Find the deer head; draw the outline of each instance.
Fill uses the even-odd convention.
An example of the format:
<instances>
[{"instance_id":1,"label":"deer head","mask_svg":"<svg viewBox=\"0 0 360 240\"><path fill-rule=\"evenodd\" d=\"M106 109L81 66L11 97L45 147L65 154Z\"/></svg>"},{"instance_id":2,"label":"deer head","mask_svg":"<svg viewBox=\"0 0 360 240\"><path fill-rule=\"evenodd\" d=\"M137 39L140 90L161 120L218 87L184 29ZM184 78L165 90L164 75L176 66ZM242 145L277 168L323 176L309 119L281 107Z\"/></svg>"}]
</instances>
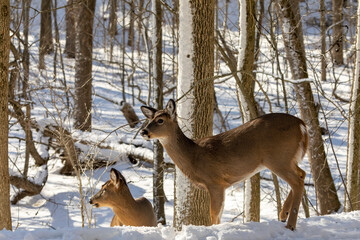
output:
<instances>
[{"instance_id":1,"label":"deer head","mask_svg":"<svg viewBox=\"0 0 360 240\"><path fill-rule=\"evenodd\" d=\"M128 190L128 187L125 179L122 174L118 171L116 169L112 168L110 172L110 179L106 183L102 185L101 189L90 199L89 203L93 205L98 208L99 207L112 207L116 201L117 200L116 196L117 196L123 192L123 190Z\"/></svg>"},{"instance_id":2,"label":"deer head","mask_svg":"<svg viewBox=\"0 0 360 240\"><path fill-rule=\"evenodd\" d=\"M142 129L141 134L142 137L148 140L153 139L159 139L166 138L171 131L170 130L177 126L176 115L176 105L174 100L170 99L166 106L164 110L158 110L148 106L142 106L141 109L143 113L146 117L148 121L147 125Z\"/></svg>"}]
</instances>

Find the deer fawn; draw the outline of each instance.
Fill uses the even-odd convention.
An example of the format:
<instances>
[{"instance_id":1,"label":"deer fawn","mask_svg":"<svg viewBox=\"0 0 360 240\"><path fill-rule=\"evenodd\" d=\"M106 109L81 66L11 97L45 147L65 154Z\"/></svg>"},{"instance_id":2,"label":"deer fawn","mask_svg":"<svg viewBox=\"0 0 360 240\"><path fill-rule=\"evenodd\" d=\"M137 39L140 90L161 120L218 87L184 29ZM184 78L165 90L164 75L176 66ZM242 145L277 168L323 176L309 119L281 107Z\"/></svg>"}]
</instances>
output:
<instances>
[{"instance_id":1,"label":"deer fawn","mask_svg":"<svg viewBox=\"0 0 360 240\"><path fill-rule=\"evenodd\" d=\"M108 207L112 209L115 214L112 220L110 225L111 227L116 226L128 225L131 226L156 226L157 223L153 208L151 204L147 199L143 197L136 199L134 199L128 187L125 179L120 172L113 168L112 168L110 172L110 179L102 187L99 192L94 195L88 202L96 207Z\"/></svg>"},{"instance_id":2,"label":"deer fawn","mask_svg":"<svg viewBox=\"0 0 360 240\"><path fill-rule=\"evenodd\" d=\"M229 131L216 135L196 140L192 140L186 137L178 126L176 112L176 103L171 99L164 110L158 110L148 106L142 106L141 110L149 122L141 131L142 138L148 139L158 139L174 162L184 174L196 184L208 190L210 197L210 211L212 224L219 224L223 206L225 189L238 182L247 179L263 169L267 168L287 182L291 188L290 192L283 206L280 216L281 221L285 222L288 217L287 228L295 230L299 206L303 193L305 172L297 166L306 153L308 144L308 134L303 121L291 115L278 113L264 115Z\"/></svg>"}]
</instances>

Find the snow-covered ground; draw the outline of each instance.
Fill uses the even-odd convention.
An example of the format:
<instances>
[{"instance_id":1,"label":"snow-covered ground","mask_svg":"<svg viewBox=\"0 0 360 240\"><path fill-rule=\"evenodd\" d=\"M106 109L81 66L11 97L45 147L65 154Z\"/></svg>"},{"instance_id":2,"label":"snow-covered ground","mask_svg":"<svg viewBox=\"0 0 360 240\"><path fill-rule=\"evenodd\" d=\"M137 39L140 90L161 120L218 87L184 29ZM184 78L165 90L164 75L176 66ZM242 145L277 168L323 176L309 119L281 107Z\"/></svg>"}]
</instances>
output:
<instances>
[{"instance_id":1,"label":"snow-covered ground","mask_svg":"<svg viewBox=\"0 0 360 240\"><path fill-rule=\"evenodd\" d=\"M310 218L306 219L302 207L300 209L297 230L293 232L285 228L285 223L278 222L274 188L271 179L271 174L267 171L261 172L261 223L243 223L242 217L243 207L243 184L239 183L226 190L225 206L220 225L208 227L184 226L183 231L177 232L172 228L174 192L173 171L166 172L164 186L167 199L165 209L167 225L154 228L119 227L109 228L113 214L111 210L106 208L92 209L88 202L89 198L109 179L110 166L91 171L84 171L81 178L85 203L84 223L85 227L81 229L82 223L80 206L79 181L76 177L59 175L62 165L58 153L51 151L48 167L48 179L40 195L25 198L11 208L14 232L0 230L0 240L11 239L85 239L205 239L209 240L222 239L360 239L360 212L342 213L342 209L337 213L325 216L317 216L318 207L309 164L307 156L299 166L306 171L306 190L310 204ZM93 92L97 94L93 99L93 131L89 133L82 133L72 129L71 119L65 117L64 95L62 90L55 88L50 92L48 85L61 87L60 80L63 80L60 63L57 64L57 81L53 81L53 55L46 56L47 70L40 72L37 68L38 55L39 15L31 10L32 19L30 41L35 43L31 45L31 86L39 90L33 92L32 99L34 103L31 115L42 124L50 119L59 121L61 115L62 122L77 139L84 139L110 146L112 150L93 147L90 154L97 154L117 163L111 167L117 168L125 177L134 197L146 196L152 203L152 168L147 165L133 165L123 157L123 152L130 147L119 143L135 143L144 147L132 150L151 157L151 142L147 142L138 136L133 139L138 129L118 128L126 123L119 106L103 99L99 95L121 102L121 71L118 64L110 64L107 45L103 40L102 18L98 17L95 22L96 27L94 45ZM337 83L337 94L349 99L350 83L352 76L352 64L334 68L328 66L328 81L320 84L317 80L319 75L320 43L316 30L311 29L305 37L310 76L316 100L321 103L319 118L323 127L328 127L330 134L323 137L330 167L340 201L344 203L344 189L340 174L346 175L347 122L344 118L348 113L349 105L334 98L332 91ZM262 53L260 57L257 78L271 103L271 112L284 112L283 96L281 92L281 84L272 77L278 75L271 62L274 54L263 37L261 44ZM242 124L236 94L236 86L233 79L228 80L224 77L216 80L215 89L219 107L227 122L228 129ZM18 125L13 125L10 129L9 152L11 174L20 174L24 164L24 144L19 142L19 138L24 138L24 133ZM144 51L139 58L136 53L138 68L134 75L136 83L142 90L140 97L146 101L148 92L147 77L147 57ZM292 83L286 83L286 87L290 113L299 116ZM67 83L73 87L74 77L74 60L65 58L65 71ZM172 65L170 54L164 54L165 79L169 88L172 86L169 77ZM257 86L256 99L266 112L270 112L270 107L262 91ZM61 39L65 39L64 34L65 25L64 10L60 8L57 13L61 31ZM282 202L290 189L287 184L280 180ZM134 109L139 117L143 118L140 108L142 103L135 99ZM228 34L229 41L237 45L237 31ZM284 54L281 37L279 41L280 61L284 60ZM165 27L165 40L170 47L169 27ZM214 133L218 133L220 124L215 115ZM218 75L230 72L222 63ZM97 2L97 15L102 14L101 1ZM39 170L33 167L29 171L29 176L34 176ZM116 46L114 61L118 61L120 49ZM40 9L40 1L32 1L35 9ZM127 88L127 101L131 102L131 89ZM54 102L61 111L60 116L49 113L56 113ZM18 190L12 186L11 191L12 197ZM291 78L286 69L283 68L286 78ZM64 5L66 1L60 0L58 6ZM127 75L132 70L127 67ZM304 19L312 17L309 13ZM61 40L62 50L65 42ZM127 66L132 63L128 59ZM165 99L172 98L168 94ZM231 12L237 10L231 7ZM171 161L167 156L165 161ZM339 165L339 172L336 159Z\"/></svg>"},{"instance_id":2,"label":"snow-covered ground","mask_svg":"<svg viewBox=\"0 0 360 240\"><path fill-rule=\"evenodd\" d=\"M360 212L353 212L344 214L335 214L328 216L314 217L307 219L300 219L298 222L298 229L294 232L284 228L284 224L277 221L273 221L261 223L252 222L243 224L235 223L225 223L208 227L198 226L184 226L181 232L176 232L174 228L161 226L157 227L117 227L113 228L105 227L93 229L75 228L65 228L57 230L42 229L35 231L19 230L12 232L4 230L0 232L0 240L7 240L15 239L34 240L101 240L161 240L159 239L169 240L173 239L178 240L195 240L199 239L214 240L222 240L239 239L250 240L275 239L273 240L298 239L314 240L329 239L360 239Z\"/></svg>"}]
</instances>

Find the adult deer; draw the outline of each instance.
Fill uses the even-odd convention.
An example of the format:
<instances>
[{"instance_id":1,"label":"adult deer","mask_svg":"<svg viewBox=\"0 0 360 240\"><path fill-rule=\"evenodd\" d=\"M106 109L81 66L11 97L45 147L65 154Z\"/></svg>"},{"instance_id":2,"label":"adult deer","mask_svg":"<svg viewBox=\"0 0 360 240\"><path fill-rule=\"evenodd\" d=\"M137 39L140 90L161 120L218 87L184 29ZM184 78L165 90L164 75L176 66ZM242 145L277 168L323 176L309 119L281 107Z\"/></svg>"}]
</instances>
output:
<instances>
[{"instance_id":1,"label":"adult deer","mask_svg":"<svg viewBox=\"0 0 360 240\"><path fill-rule=\"evenodd\" d=\"M280 219L285 222L288 217L287 228L295 230L299 206L303 193L305 172L296 165L301 161L307 151L308 141L308 134L303 121L291 115L278 113L264 115L229 131L217 135L195 140L191 140L184 135L177 123L176 106L174 100L170 100L164 110L158 110L148 106L142 106L141 110L149 122L141 131L142 138L148 139L158 139L174 162L185 175L196 184L208 190L210 197L210 211L212 224L218 224L222 213L225 189L238 182L247 179L263 169L267 168L287 182L291 188L290 192L284 203L280 215Z\"/></svg>"},{"instance_id":2,"label":"adult deer","mask_svg":"<svg viewBox=\"0 0 360 240\"><path fill-rule=\"evenodd\" d=\"M157 223L153 208L151 204L147 199L143 197L136 199L134 199L128 187L125 179L122 174L118 171L116 169L112 168L110 172L110 178L94 196L90 199L89 203L97 207L108 207L112 209L115 214L112 220L110 225L111 227L116 226L128 225L129 226L156 226Z\"/></svg>"}]
</instances>

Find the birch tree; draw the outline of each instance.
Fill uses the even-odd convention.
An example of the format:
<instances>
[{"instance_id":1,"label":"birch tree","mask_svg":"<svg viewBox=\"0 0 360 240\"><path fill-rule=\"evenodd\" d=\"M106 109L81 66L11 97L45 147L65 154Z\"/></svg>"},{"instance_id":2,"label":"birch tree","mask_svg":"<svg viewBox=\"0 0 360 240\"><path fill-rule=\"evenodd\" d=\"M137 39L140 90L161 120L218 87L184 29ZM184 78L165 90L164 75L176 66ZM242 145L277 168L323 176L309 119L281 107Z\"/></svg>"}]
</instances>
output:
<instances>
[{"instance_id":1,"label":"birch tree","mask_svg":"<svg viewBox=\"0 0 360 240\"><path fill-rule=\"evenodd\" d=\"M359 36L360 32L360 4L358 4L357 13L357 30L355 48L356 48L355 65L352 87L351 102L349 112L349 127L348 142L347 165L347 176L346 181L347 193L345 193L345 211L360 210L360 174L359 176L360 167L359 163L360 159L360 89L359 85L360 79L360 40Z\"/></svg>"},{"instance_id":2,"label":"birch tree","mask_svg":"<svg viewBox=\"0 0 360 240\"><path fill-rule=\"evenodd\" d=\"M10 40L10 34L9 30L10 22L10 0L0 0L0 90L0 140L0 189L1 193L0 198L0 229L5 228L12 231L10 204L10 184L8 162L8 74L9 62Z\"/></svg>"},{"instance_id":3,"label":"birch tree","mask_svg":"<svg viewBox=\"0 0 360 240\"><path fill-rule=\"evenodd\" d=\"M238 62L238 69L239 69L237 86L240 99L243 118L244 122L247 122L257 117L258 115L254 94L254 77L252 72L254 67L255 45L255 21L254 17L256 13L256 0L239 0L240 8L239 20L240 36ZM260 221L260 176L259 173L249 179L245 180L244 209L244 219L246 222L251 221Z\"/></svg>"},{"instance_id":4,"label":"birch tree","mask_svg":"<svg viewBox=\"0 0 360 240\"><path fill-rule=\"evenodd\" d=\"M187 137L194 139L212 135L213 113L213 103L214 89L213 85L214 63L214 0L208 1L195 0L195 1L184 0L180 2L179 20L179 64L178 87L177 95L179 100L177 107L177 111L179 126ZM174 218L174 225L178 230L183 225L193 224L194 225L211 225L209 209L209 195L206 190L194 186L184 174L176 167L175 181Z\"/></svg>"},{"instance_id":5,"label":"birch tree","mask_svg":"<svg viewBox=\"0 0 360 240\"><path fill-rule=\"evenodd\" d=\"M309 81L307 81L308 77L305 52L298 2L289 0L277 0L277 13L279 17L287 58L289 63L293 79L298 82L294 85L297 100L300 110L301 116L308 128L310 138L308 154L311 168L312 175L318 199L321 215L328 214L336 211L340 208L340 204L335 187L327 161L317 113L311 87Z\"/></svg>"},{"instance_id":6,"label":"birch tree","mask_svg":"<svg viewBox=\"0 0 360 240\"><path fill-rule=\"evenodd\" d=\"M152 45L154 46L153 53L153 69L154 95L154 107L157 109L163 109L163 82L162 59L162 11L161 4L160 0L152 0L152 8L153 12L152 19L153 24ZM164 150L159 140L154 140L154 160L153 183L153 191L154 207L155 213L158 223L165 225L166 223L165 212L164 208L165 200L165 195L163 186L164 170L164 155L163 157Z\"/></svg>"}]
</instances>

